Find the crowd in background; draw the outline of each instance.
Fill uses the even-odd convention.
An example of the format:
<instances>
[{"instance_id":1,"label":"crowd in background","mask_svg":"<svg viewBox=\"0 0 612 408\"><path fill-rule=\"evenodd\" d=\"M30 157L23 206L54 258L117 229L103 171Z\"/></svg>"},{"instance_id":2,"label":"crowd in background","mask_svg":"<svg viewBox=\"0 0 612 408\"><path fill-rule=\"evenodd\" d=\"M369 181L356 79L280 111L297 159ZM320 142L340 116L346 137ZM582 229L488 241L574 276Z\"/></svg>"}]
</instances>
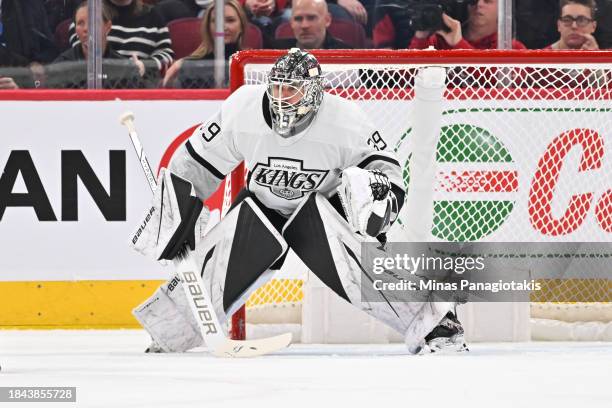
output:
<instances>
[{"instance_id":1,"label":"crowd in background","mask_svg":"<svg viewBox=\"0 0 612 408\"><path fill-rule=\"evenodd\" d=\"M421 49L433 46L437 49L497 49L498 0L224 0L224 27L225 59L238 50L254 48L286 49L295 46L308 49L391 48L398 49ZM105 73L115 79L109 87L214 87L214 81L202 74L214 59L215 18L214 0L103 0L101 46ZM88 4L79 0L0 0L0 89L51 87L86 88L88 83L83 68L88 55ZM612 48L612 0L513 0L513 49L569 49L592 50ZM435 8L444 11L436 16Z\"/></svg>"}]
</instances>

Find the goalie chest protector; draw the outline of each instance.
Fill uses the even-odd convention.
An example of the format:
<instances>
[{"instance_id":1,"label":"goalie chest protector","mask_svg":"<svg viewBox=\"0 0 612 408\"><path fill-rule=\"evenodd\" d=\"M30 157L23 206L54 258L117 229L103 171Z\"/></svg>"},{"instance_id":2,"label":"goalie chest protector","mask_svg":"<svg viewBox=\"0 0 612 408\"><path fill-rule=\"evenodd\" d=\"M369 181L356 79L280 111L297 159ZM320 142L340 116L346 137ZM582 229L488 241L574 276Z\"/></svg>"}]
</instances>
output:
<instances>
[{"instance_id":1,"label":"goalie chest protector","mask_svg":"<svg viewBox=\"0 0 612 408\"><path fill-rule=\"evenodd\" d=\"M363 111L354 103L337 96L325 93L320 107L313 121L304 131L289 138L283 138L271 130L265 85L245 85L235 92L223 103L220 114L202 126L210 127L213 120L218 122L220 127L219 136L209 141L204 140L202 156L222 173L227 174L239 161L244 160L248 171L247 187L265 205L288 217L311 191L317 191L327 197L333 194L340 183L340 175L343 169L365 163L370 168L381 168L396 184L401 185L399 165L392 153L379 151L386 146L379 146L382 139Z\"/></svg>"}]
</instances>

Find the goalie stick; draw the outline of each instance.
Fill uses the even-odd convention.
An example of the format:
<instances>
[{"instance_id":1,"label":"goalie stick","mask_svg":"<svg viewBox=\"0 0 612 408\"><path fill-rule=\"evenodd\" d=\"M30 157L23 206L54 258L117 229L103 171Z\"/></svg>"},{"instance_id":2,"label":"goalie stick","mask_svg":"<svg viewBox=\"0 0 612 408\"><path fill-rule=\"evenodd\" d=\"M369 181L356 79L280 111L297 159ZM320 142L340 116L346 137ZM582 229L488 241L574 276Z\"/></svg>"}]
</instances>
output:
<instances>
[{"instance_id":1,"label":"goalie stick","mask_svg":"<svg viewBox=\"0 0 612 408\"><path fill-rule=\"evenodd\" d=\"M251 357L268 354L284 348L290 344L292 337L291 332L272 337L254 340L235 340L227 338L223 333L209 295L203 283L198 269L194 261L190 250L186 246L183 252L174 261L179 276L183 283L183 288L192 312L198 324L201 336L212 354L218 357ZM120 123L127 127L130 138L152 192L157 189L157 182L135 129L134 122L134 113L125 111L120 117Z\"/></svg>"}]
</instances>

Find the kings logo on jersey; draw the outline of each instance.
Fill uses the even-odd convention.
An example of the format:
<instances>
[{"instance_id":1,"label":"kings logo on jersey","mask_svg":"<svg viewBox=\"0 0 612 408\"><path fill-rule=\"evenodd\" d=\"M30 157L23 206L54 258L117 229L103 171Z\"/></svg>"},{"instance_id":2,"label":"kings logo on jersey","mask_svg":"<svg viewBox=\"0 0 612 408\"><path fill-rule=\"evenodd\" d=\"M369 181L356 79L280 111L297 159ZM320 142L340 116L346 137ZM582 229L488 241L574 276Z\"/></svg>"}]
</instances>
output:
<instances>
[{"instance_id":1,"label":"kings logo on jersey","mask_svg":"<svg viewBox=\"0 0 612 408\"><path fill-rule=\"evenodd\" d=\"M249 181L268 188L275 195L284 199L289 200L299 199L308 193L317 190L329 172L328 170L309 169L303 168L303 160L298 160L285 158L269 157L267 163L259 163L252 169Z\"/></svg>"}]
</instances>

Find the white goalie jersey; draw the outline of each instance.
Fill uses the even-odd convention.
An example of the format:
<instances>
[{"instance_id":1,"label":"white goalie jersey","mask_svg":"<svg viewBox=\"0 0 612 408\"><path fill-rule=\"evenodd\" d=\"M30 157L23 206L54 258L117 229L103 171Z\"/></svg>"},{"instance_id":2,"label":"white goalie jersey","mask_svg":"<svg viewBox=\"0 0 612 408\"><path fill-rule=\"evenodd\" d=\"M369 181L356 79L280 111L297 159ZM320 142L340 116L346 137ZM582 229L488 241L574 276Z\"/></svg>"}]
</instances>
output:
<instances>
[{"instance_id":1,"label":"white goalie jersey","mask_svg":"<svg viewBox=\"0 0 612 408\"><path fill-rule=\"evenodd\" d=\"M378 169L387 175L394 189L402 190L401 168L395 155L387 150L385 141L363 112L357 105L338 96L325 93L320 107L312 123L303 132L285 139L272 130L265 85L249 85L242 87L225 100L219 112L209 120L197 128L195 132L175 154L170 163L170 169L193 183L199 197L206 198L213 193L225 175L232 171L243 160L248 171L247 187L263 204L288 217L310 192L317 191L328 198L335 193L340 181L340 174L344 169L354 166L369 170Z\"/></svg>"}]
</instances>

